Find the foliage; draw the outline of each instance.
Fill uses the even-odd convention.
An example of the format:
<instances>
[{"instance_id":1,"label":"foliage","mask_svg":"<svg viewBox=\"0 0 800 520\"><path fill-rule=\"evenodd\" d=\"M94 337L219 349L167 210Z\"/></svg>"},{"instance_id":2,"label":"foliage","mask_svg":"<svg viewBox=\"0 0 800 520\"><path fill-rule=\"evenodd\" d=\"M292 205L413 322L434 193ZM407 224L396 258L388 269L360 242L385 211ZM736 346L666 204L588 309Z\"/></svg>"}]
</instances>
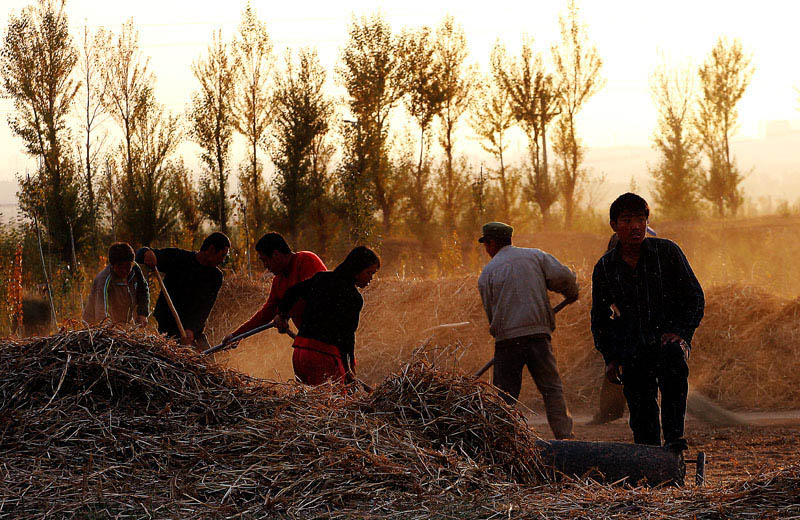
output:
<instances>
[{"instance_id":1,"label":"foliage","mask_svg":"<svg viewBox=\"0 0 800 520\"><path fill-rule=\"evenodd\" d=\"M326 75L315 51L304 49L299 52L297 64L293 61L291 54L287 54L284 73L276 75L272 101L274 120L272 134L272 161L276 168L275 195L278 201L277 216L281 228L288 233L292 243L296 240L300 226L305 224L309 207L327 191L327 186L319 182L327 179L323 176L313 174L314 145L320 143L328 132L334 104L324 92Z\"/></svg>"},{"instance_id":2,"label":"foliage","mask_svg":"<svg viewBox=\"0 0 800 520\"><path fill-rule=\"evenodd\" d=\"M13 100L14 112L8 119L12 132L23 140L27 153L40 161L34 179L21 178L20 207L27 216L39 215L48 235L66 261L73 256L73 242L76 248L83 244L90 224L90 212L85 199L85 191L79 181L71 155L71 138L67 123L80 83L71 77L79 58L71 37L63 1L39 0L36 4L25 8L19 16L11 14L0 54L0 72L4 94Z\"/></svg>"},{"instance_id":3,"label":"foliage","mask_svg":"<svg viewBox=\"0 0 800 520\"><path fill-rule=\"evenodd\" d=\"M438 115L441 123L439 143L445 153L444 164L440 166L437 178L439 206L441 210L444 233L452 232L461 216L461 208L467 195L468 187L465 169L459 167L455 160L455 132L458 124L470 105L470 96L476 84L476 72L474 67L466 63L468 52L468 43L462 27L456 23L451 16L447 16L437 28L434 43L434 57L439 69L439 80L442 96L441 108Z\"/></svg>"},{"instance_id":4,"label":"foliage","mask_svg":"<svg viewBox=\"0 0 800 520\"><path fill-rule=\"evenodd\" d=\"M698 71L701 89L696 126L707 161L707 168L701 182L701 195L712 204L717 215L722 216L727 212L735 215L743 200L740 185L745 177L739 170L731 153L730 140L737 130L738 112L736 106L746 91L754 72L750 58L744 51L740 41L720 37Z\"/></svg>"},{"instance_id":5,"label":"foliage","mask_svg":"<svg viewBox=\"0 0 800 520\"><path fill-rule=\"evenodd\" d=\"M567 11L559 17L561 36L560 44L552 48L554 70L560 115L556 129L554 148L559 163L556 169L557 184L564 207L564 227L571 228L582 184L585 180L587 173L581 166L585 153L577 134L576 126L578 114L588 100L604 87L605 81L600 74L603 63L596 47L590 43L586 29L580 18L580 13L576 0L568 0Z\"/></svg>"},{"instance_id":6,"label":"foliage","mask_svg":"<svg viewBox=\"0 0 800 520\"><path fill-rule=\"evenodd\" d=\"M188 115L190 126L189 135L202 149L201 159L206 168L201 185L203 215L217 224L223 233L227 233L231 205L228 199L228 180L230 173L230 149L233 139L234 119L235 68L227 45L222 41L221 30L214 34L205 59L201 59L193 64L192 69L195 77L200 85L199 91L194 94Z\"/></svg>"},{"instance_id":7,"label":"foliage","mask_svg":"<svg viewBox=\"0 0 800 520\"><path fill-rule=\"evenodd\" d=\"M668 219L684 219L695 218L698 214L700 171L699 141L692 125L692 107L695 100L695 85L689 72L670 68L665 64L657 69L651 79L651 93L659 114L658 126L653 139L654 145L660 155L659 162L649 170L655 179L654 195L661 214Z\"/></svg>"},{"instance_id":8,"label":"foliage","mask_svg":"<svg viewBox=\"0 0 800 520\"><path fill-rule=\"evenodd\" d=\"M558 195L556 184L549 174L548 168L546 135L548 126L557 114L555 110L558 100L556 85L553 76L546 71L541 54L534 55L531 40L524 39L520 55L512 60L506 58L504 46L497 44L495 52L496 59L492 61L493 71L508 94L515 118L521 125L527 137L531 166L524 191L529 199L538 206L542 217L543 224L549 224L551 207L556 202Z\"/></svg>"},{"instance_id":9,"label":"foliage","mask_svg":"<svg viewBox=\"0 0 800 520\"><path fill-rule=\"evenodd\" d=\"M473 99L470 122L473 129L479 138L482 148L497 160L497 168L489 169L491 179L498 183L500 201L498 219L512 225L517 215L520 193L520 178L518 172L506 164L505 155L510 140L509 133L514 126L514 115L511 108L509 94L502 86L501 72L507 65L501 61L506 57L501 48L496 46L491 53L492 74L476 85L477 92ZM485 192L485 187L479 190L479 194ZM482 179L482 184L489 179Z\"/></svg>"},{"instance_id":10,"label":"foliage","mask_svg":"<svg viewBox=\"0 0 800 520\"><path fill-rule=\"evenodd\" d=\"M341 131L344 150L337 176L343 198L343 211L352 241L361 242L374 231L373 213L376 208L382 212L383 233L391 233L394 212L398 201L397 192L402 181L393 175L398 171L386 166L386 143L389 130L388 119L390 112L400 101L404 93L402 59L399 43L392 33L391 27L384 18L377 14L370 17L353 18L348 29L348 39L342 52L337 72L339 80L347 92L345 103L354 120L345 120ZM354 202L359 198L363 206Z\"/></svg>"},{"instance_id":11,"label":"foliage","mask_svg":"<svg viewBox=\"0 0 800 520\"><path fill-rule=\"evenodd\" d=\"M136 243L148 246L162 236L170 234L178 223L178 199L171 189L177 171L165 162L174 151L180 141L181 133L177 116L167 113L163 107L157 103L148 89L145 99L140 102L135 113L134 124L135 131L131 140L132 170L124 172L118 183L118 216L120 229L123 237Z\"/></svg>"},{"instance_id":12,"label":"foliage","mask_svg":"<svg viewBox=\"0 0 800 520\"><path fill-rule=\"evenodd\" d=\"M240 175L240 184L247 182L247 188L242 191L251 214L258 217L251 220L255 229L261 230L266 222L260 219L268 212L268 203L263 185L262 167L258 159L258 148L269 126L271 117L269 101L270 95L270 77L273 65L273 45L264 23L259 20L249 3L243 12L238 32L233 45L235 64L235 89L238 94L234 101L234 123L238 132L247 139L249 150L249 168L245 169L246 175Z\"/></svg>"}]
</instances>

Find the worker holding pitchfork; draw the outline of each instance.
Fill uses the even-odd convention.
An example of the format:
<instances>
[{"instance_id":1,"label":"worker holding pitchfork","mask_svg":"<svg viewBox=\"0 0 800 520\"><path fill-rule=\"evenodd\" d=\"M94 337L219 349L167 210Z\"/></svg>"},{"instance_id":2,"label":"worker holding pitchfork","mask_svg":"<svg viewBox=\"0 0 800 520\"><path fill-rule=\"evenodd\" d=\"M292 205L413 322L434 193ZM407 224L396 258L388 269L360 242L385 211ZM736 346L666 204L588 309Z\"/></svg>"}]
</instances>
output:
<instances>
[{"instance_id":1,"label":"worker holding pitchfork","mask_svg":"<svg viewBox=\"0 0 800 520\"><path fill-rule=\"evenodd\" d=\"M159 332L178 339L185 345L190 345L200 349L205 349L209 346L204 334L206 321L215 302L223 280L223 274L219 267L227 258L230 247L230 239L221 232L213 232L205 238L198 252L174 248L154 249L144 247L137 251L136 260L153 269L158 279L164 274L163 285L153 313L157 321Z\"/></svg>"},{"instance_id":2,"label":"worker holding pitchfork","mask_svg":"<svg viewBox=\"0 0 800 520\"><path fill-rule=\"evenodd\" d=\"M520 393L523 367L527 366L543 398L548 421L556 439L572 438L573 422L566 405L562 384L550 343L551 334L555 327L554 313L548 298L548 289L562 294L567 302L576 300L579 293L576 275L553 256L540 250L512 246L513 227L501 222L491 222L484 225L480 240L491 260L483 269L478 281L479 289L490 326L489 331L495 339L495 352L493 374L493 383L509 405L515 403Z\"/></svg>"},{"instance_id":3,"label":"worker holding pitchfork","mask_svg":"<svg viewBox=\"0 0 800 520\"><path fill-rule=\"evenodd\" d=\"M327 270L325 264L315 253L308 251L293 252L282 235L275 232L265 233L257 243L255 248L259 258L265 268L274 274L269 293L263 306L251 317L223 339L223 344L228 344L234 338L251 330L271 322L278 312L278 305L289 287L306 280L319 272ZM296 327L300 327L303 309L303 305L297 305L288 313Z\"/></svg>"},{"instance_id":4,"label":"worker holding pitchfork","mask_svg":"<svg viewBox=\"0 0 800 520\"><path fill-rule=\"evenodd\" d=\"M292 359L295 376L302 382L309 385L319 385L329 381L349 385L355 381L355 336L364 300L358 290L367 287L380 267L380 259L372 250L364 246L359 246L350 251L346 258L332 271L319 272L309 279L294 285L288 289L279 304L279 312L274 321L279 331L286 331L291 309L300 301L307 303L294 345L294 350Z\"/></svg>"}]
</instances>

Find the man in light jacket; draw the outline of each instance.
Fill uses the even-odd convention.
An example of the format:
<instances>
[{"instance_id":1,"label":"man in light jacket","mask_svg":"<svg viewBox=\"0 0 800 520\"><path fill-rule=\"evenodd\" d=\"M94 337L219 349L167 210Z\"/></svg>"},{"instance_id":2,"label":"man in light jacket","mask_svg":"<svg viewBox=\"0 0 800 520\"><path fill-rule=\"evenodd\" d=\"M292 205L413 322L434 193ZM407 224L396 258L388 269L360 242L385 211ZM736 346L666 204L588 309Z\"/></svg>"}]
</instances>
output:
<instances>
[{"instance_id":1,"label":"man in light jacket","mask_svg":"<svg viewBox=\"0 0 800 520\"><path fill-rule=\"evenodd\" d=\"M83 313L83 320L92 325L98 323L107 318L113 323L128 323L133 322L138 325L142 325L146 323L149 312L149 287L139 266L134 261L134 251L129 244L120 242L111 245L108 252L108 264L94 279Z\"/></svg>"},{"instance_id":2,"label":"man in light jacket","mask_svg":"<svg viewBox=\"0 0 800 520\"><path fill-rule=\"evenodd\" d=\"M543 397L548 421L556 439L571 438L573 422L566 405L562 384L550 343L550 336L555 327L555 318L549 301L548 290L560 293L569 299L577 299L579 292L575 274L551 255L537 249L514 247L511 243L513 227L500 222L491 222L484 225L479 242L483 244L491 260L483 269L478 281L479 289L490 326L489 331L495 339L495 361L493 369L493 383L507 402L512 405L519 396L522 378L522 368L526 366Z\"/></svg>"}]
</instances>

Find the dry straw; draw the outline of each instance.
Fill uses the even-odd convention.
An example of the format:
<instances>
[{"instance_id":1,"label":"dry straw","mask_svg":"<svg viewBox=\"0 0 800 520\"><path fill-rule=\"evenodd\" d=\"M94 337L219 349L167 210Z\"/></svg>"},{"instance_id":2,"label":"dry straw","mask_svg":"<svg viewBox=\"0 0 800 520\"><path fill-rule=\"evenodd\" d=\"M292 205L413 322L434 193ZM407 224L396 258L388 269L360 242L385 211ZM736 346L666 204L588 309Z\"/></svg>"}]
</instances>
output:
<instances>
[{"instance_id":1,"label":"dry straw","mask_svg":"<svg viewBox=\"0 0 800 520\"><path fill-rule=\"evenodd\" d=\"M694 490L618 488L578 480L555 486L544 481L534 445L536 434L488 387L415 361L384 381L370 394L359 392L346 397L334 389L270 383L225 370L190 350L146 333L95 329L63 332L47 338L0 343L0 418L3 427L0 442L0 517L17 518L443 518L788 518L800 514L800 467L795 466L725 486Z\"/></svg>"},{"instance_id":2,"label":"dry straw","mask_svg":"<svg viewBox=\"0 0 800 520\"><path fill-rule=\"evenodd\" d=\"M795 368L800 349L800 303L776 296L749 285L734 284L706 288L706 315L695 335L690 363L690 381L694 389L733 410L769 410L795 408L800 400L800 373ZM429 280L385 278L373 283L364 293L365 304L357 337L356 353L359 375L372 384L381 380L411 358L412 352L423 344L430 348L460 345L463 353L451 369L470 375L493 356L493 344L477 290L477 276ZM591 283L586 272L578 275L583 289L581 299L559 312L552 342L571 408L593 411L603 374L603 360L594 348L590 327ZM267 333L253 338L228 357L220 357L232 366L262 377L291 379L291 341L275 333ZM215 323L218 311L224 317L237 309L243 320L263 303L265 284L259 283L256 290L248 289L246 280L238 279L232 286L238 306L222 295L210 321ZM541 399L533 384L525 377L521 401L529 407L540 408ZM552 295L553 306L560 301L559 295Z\"/></svg>"}]
</instances>

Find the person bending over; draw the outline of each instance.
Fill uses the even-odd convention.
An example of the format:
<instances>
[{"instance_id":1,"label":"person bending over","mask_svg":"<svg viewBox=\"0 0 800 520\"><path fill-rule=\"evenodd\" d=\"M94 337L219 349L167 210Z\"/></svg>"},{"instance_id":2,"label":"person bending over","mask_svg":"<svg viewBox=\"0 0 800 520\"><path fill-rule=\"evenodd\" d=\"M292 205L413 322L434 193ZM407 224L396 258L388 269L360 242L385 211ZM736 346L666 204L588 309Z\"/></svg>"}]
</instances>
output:
<instances>
[{"instance_id":1,"label":"person bending over","mask_svg":"<svg viewBox=\"0 0 800 520\"><path fill-rule=\"evenodd\" d=\"M295 375L299 381L309 385L318 385L328 381L340 381L346 385L354 381L356 364L354 354L355 336L363 303L363 299L357 288L366 288L380 267L380 259L370 248L359 246L352 250L341 264L333 271L319 272L312 277L289 288L279 305L279 314L275 318L280 331L286 330L291 310L298 301L304 301L306 306L296 339L293 344L294 350L292 361Z\"/></svg>"}]
</instances>

